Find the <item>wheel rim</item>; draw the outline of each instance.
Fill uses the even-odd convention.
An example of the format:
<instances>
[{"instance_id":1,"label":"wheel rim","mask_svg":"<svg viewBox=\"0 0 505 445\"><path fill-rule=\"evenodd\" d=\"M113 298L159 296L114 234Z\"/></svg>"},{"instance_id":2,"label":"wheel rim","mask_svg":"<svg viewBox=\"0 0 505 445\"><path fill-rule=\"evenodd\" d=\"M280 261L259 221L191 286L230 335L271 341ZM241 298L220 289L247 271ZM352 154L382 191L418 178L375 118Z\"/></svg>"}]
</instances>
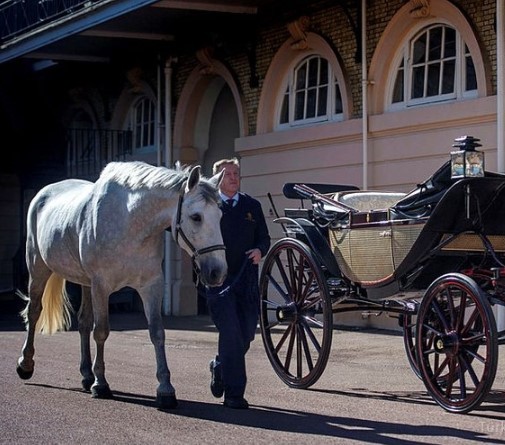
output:
<instances>
[{"instance_id":1,"label":"wheel rim","mask_svg":"<svg viewBox=\"0 0 505 445\"><path fill-rule=\"evenodd\" d=\"M419 368L425 385L428 391L438 404L448 411L464 413L476 408L484 399L490 390L496 374L498 349L495 320L489 304L482 291L472 279L460 274L450 274L437 279L427 291L421 303L416 328L416 347Z\"/></svg>"},{"instance_id":2,"label":"wheel rim","mask_svg":"<svg viewBox=\"0 0 505 445\"><path fill-rule=\"evenodd\" d=\"M314 384L322 374L326 365L331 347L332 331L332 312L325 280L319 266L309 249L302 243L294 239L284 239L273 246L264 262L260 279L261 305L260 325L264 344L268 357L275 371L284 382L290 386L300 388L306 388Z\"/></svg>"}]
</instances>

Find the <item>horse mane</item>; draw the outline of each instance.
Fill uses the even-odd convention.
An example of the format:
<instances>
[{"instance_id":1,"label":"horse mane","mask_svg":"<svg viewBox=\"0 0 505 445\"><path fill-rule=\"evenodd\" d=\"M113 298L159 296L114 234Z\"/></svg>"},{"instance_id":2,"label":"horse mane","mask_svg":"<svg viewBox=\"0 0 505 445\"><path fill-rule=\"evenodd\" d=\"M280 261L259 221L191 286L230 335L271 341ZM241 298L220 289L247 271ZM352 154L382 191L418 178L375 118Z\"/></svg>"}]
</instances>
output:
<instances>
[{"instance_id":1,"label":"horse mane","mask_svg":"<svg viewBox=\"0 0 505 445\"><path fill-rule=\"evenodd\" d=\"M179 192L188 178L192 167L190 166L180 166L177 162L176 169L171 169L164 167L159 167L140 161L132 161L128 162L110 162L103 169L97 182L113 182L132 190L151 189L161 188L168 189ZM219 198L218 189L212 184L208 178L201 176L199 184L201 192L205 200L218 202Z\"/></svg>"}]
</instances>

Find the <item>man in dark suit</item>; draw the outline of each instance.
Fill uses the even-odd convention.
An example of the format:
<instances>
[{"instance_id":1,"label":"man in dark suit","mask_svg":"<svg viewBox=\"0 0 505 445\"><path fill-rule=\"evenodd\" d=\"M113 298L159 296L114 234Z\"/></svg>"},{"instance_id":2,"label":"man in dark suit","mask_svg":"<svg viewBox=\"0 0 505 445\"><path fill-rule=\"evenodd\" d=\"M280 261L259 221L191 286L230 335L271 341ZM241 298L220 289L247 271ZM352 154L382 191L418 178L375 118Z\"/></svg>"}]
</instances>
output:
<instances>
[{"instance_id":1,"label":"man in dark suit","mask_svg":"<svg viewBox=\"0 0 505 445\"><path fill-rule=\"evenodd\" d=\"M211 393L219 399L224 395L224 405L230 408L245 409L249 406L244 396L247 380L245 356L255 335L259 313L259 296L258 275L260 259L267 253L270 246L270 237L260 202L247 194L240 191L240 165L237 158L220 160L213 165L213 174L226 170L220 187L223 215L221 221L221 229L226 251L228 267L228 277L219 291L214 288L206 290L207 302L211 317L219 333L218 354L210 363L211 377Z\"/></svg>"}]
</instances>

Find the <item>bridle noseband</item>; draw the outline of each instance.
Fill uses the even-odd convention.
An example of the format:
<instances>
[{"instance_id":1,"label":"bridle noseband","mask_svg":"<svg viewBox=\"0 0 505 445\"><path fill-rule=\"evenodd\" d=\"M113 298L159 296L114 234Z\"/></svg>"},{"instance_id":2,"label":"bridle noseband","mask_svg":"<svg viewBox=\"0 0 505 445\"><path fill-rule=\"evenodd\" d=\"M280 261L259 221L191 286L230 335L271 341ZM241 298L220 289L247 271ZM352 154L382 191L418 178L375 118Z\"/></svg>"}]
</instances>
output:
<instances>
[{"instance_id":1,"label":"bridle noseband","mask_svg":"<svg viewBox=\"0 0 505 445\"><path fill-rule=\"evenodd\" d=\"M191 256L193 260L197 260L201 255L212 252L218 250L226 250L225 244L219 244L213 245L200 249L196 249L191 242L187 237L184 232L181 226L181 212L184 194L181 193L179 197L177 209L175 228L175 239L176 243L180 246L179 241L179 235L189 248L191 252Z\"/></svg>"}]
</instances>

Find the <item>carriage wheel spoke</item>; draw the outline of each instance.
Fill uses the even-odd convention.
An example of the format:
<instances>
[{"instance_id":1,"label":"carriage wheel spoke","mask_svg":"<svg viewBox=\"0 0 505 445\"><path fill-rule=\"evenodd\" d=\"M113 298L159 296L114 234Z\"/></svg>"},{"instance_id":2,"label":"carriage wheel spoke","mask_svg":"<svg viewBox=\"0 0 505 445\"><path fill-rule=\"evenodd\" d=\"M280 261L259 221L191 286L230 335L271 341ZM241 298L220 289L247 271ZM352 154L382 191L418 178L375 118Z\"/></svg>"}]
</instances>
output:
<instances>
[{"instance_id":1,"label":"carriage wheel spoke","mask_svg":"<svg viewBox=\"0 0 505 445\"><path fill-rule=\"evenodd\" d=\"M284 368L289 371L293 353L293 349L296 337L296 324L290 324L288 331L287 330L285 334L286 335L282 336L287 338L289 335L289 341L287 346L285 359L284 364ZM279 351L279 345L275 350Z\"/></svg>"},{"instance_id":2,"label":"carriage wheel spoke","mask_svg":"<svg viewBox=\"0 0 505 445\"><path fill-rule=\"evenodd\" d=\"M460 302L457 314L457 318L455 323L454 328L456 331L461 333L465 326L465 319L467 304L467 295L466 293L462 293Z\"/></svg>"},{"instance_id":3,"label":"carriage wheel spoke","mask_svg":"<svg viewBox=\"0 0 505 445\"><path fill-rule=\"evenodd\" d=\"M424 323L422 327L426 330L427 334L433 335L431 336L434 337L438 335L442 335L442 333L430 324L428 324Z\"/></svg>"},{"instance_id":4,"label":"carriage wheel spoke","mask_svg":"<svg viewBox=\"0 0 505 445\"><path fill-rule=\"evenodd\" d=\"M449 358L447 367L448 371L445 380L445 395L449 397L452 392L453 384L455 380L455 376L456 368L455 361ZM440 373L437 374L440 375Z\"/></svg>"},{"instance_id":5,"label":"carriage wheel spoke","mask_svg":"<svg viewBox=\"0 0 505 445\"><path fill-rule=\"evenodd\" d=\"M443 309L440 307L439 303L436 299L432 299L431 306L438 318L438 319L442 324L443 330L447 333L450 329L450 325L447 320L446 315Z\"/></svg>"},{"instance_id":6,"label":"carriage wheel spoke","mask_svg":"<svg viewBox=\"0 0 505 445\"><path fill-rule=\"evenodd\" d=\"M302 319L302 324L304 329L307 333L312 343L312 344L318 353L319 353L321 347L319 342L309 325L308 326L307 320L309 320L313 322L317 322L316 324L320 327L322 327L322 324L318 322L314 319L308 317L304 317L303 321Z\"/></svg>"},{"instance_id":7,"label":"carriage wheel spoke","mask_svg":"<svg viewBox=\"0 0 505 445\"><path fill-rule=\"evenodd\" d=\"M311 324L320 328L323 328L324 324L320 321L317 319L313 317L308 315L304 315L303 317L306 322L310 322ZM307 327L307 329L311 329L310 328L308 324L309 323L305 323Z\"/></svg>"},{"instance_id":8,"label":"carriage wheel spoke","mask_svg":"<svg viewBox=\"0 0 505 445\"><path fill-rule=\"evenodd\" d=\"M467 335L475 324L479 316L479 313L476 307L473 307L472 313L469 315L467 321L463 325L460 331L462 335ZM469 309L469 306L465 307ZM461 312L465 312L467 311L463 311Z\"/></svg>"},{"instance_id":9,"label":"carriage wheel spoke","mask_svg":"<svg viewBox=\"0 0 505 445\"><path fill-rule=\"evenodd\" d=\"M479 384L479 379L475 371L475 370L470 361L469 361L462 355L461 354L460 360L461 366L464 370L468 371L468 373L472 381L476 388Z\"/></svg>"},{"instance_id":10,"label":"carriage wheel spoke","mask_svg":"<svg viewBox=\"0 0 505 445\"><path fill-rule=\"evenodd\" d=\"M297 268L298 264L298 261L295 256L295 253L291 249L286 251L287 257L287 266L289 273L289 281L291 288L289 288L289 293L293 296L293 300L296 301L294 296L298 294L298 289L296 285L297 284L296 273Z\"/></svg>"},{"instance_id":11,"label":"carriage wheel spoke","mask_svg":"<svg viewBox=\"0 0 505 445\"><path fill-rule=\"evenodd\" d=\"M289 303L290 302L289 295L281 286L274 277L270 274L267 277L269 281L273 286L277 292L283 299L285 303ZM262 300L269 302L269 304L273 305L277 305L277 302L273 302L270 300ZM289 293L289 288L288 287L288 291Z\"/></svg>"},{"instance_id":12,"label":"carriage wheel spoke","mask_svg":"<svg viewBox=\"0 0 505 445\"><path fill-rule=\"evenodd\" d=\"M292 336L293 328L295 325L294 323L290 323L286 330L284 332L279 341L275 347L275 351L278 355L288 337L290 338L290 342L292 342L291 338Z\"/></svg>"},{"instance_id":13,"label":"carriage wheel spoke","mask_svg":"<svg viewBox=\"0 0 505 445\"><path fill-rule=\"evenodd\" d=\"M477 350L472 350L469 346L472 344L465 344L465 352L474 359L484 364L485 362L485 357L477 353ZM482 334L478 336L476 336L476 338L484 340L486 335ZM482 344L483 343L479 342L474 344L481 346Z\"/></svg>"},{"instance_id":14,"label":"carriage wheel spoke","mask_svg":"<svg viewBox=\"0 0 505 445\"><path fill-rule=\"evenodd\" d=\"M303 324L299 324L299 334L303 348L303 350L309 371L313 370L313 364L311 355L306 335L306 330ZM309 333L308 330L307 333ZM302 357L299 358L302 359Z\"/></svg>"},{"instance_id":15,"label":"carriage wheel spoke","mask_svg":"<svg viewBox=\"0 0 505 445\"><path fill-rule=\"evenodd\" d=\"M280 285L274 277L270 274L267 276L270 283L274 286L277 291L283 298L286 303L289 302L289 296L292 292L290 281L286 274L284 267L279 257L275 257L275 263L280 274L286 290L285 292Z\"/></svg>"}]
</instances>

